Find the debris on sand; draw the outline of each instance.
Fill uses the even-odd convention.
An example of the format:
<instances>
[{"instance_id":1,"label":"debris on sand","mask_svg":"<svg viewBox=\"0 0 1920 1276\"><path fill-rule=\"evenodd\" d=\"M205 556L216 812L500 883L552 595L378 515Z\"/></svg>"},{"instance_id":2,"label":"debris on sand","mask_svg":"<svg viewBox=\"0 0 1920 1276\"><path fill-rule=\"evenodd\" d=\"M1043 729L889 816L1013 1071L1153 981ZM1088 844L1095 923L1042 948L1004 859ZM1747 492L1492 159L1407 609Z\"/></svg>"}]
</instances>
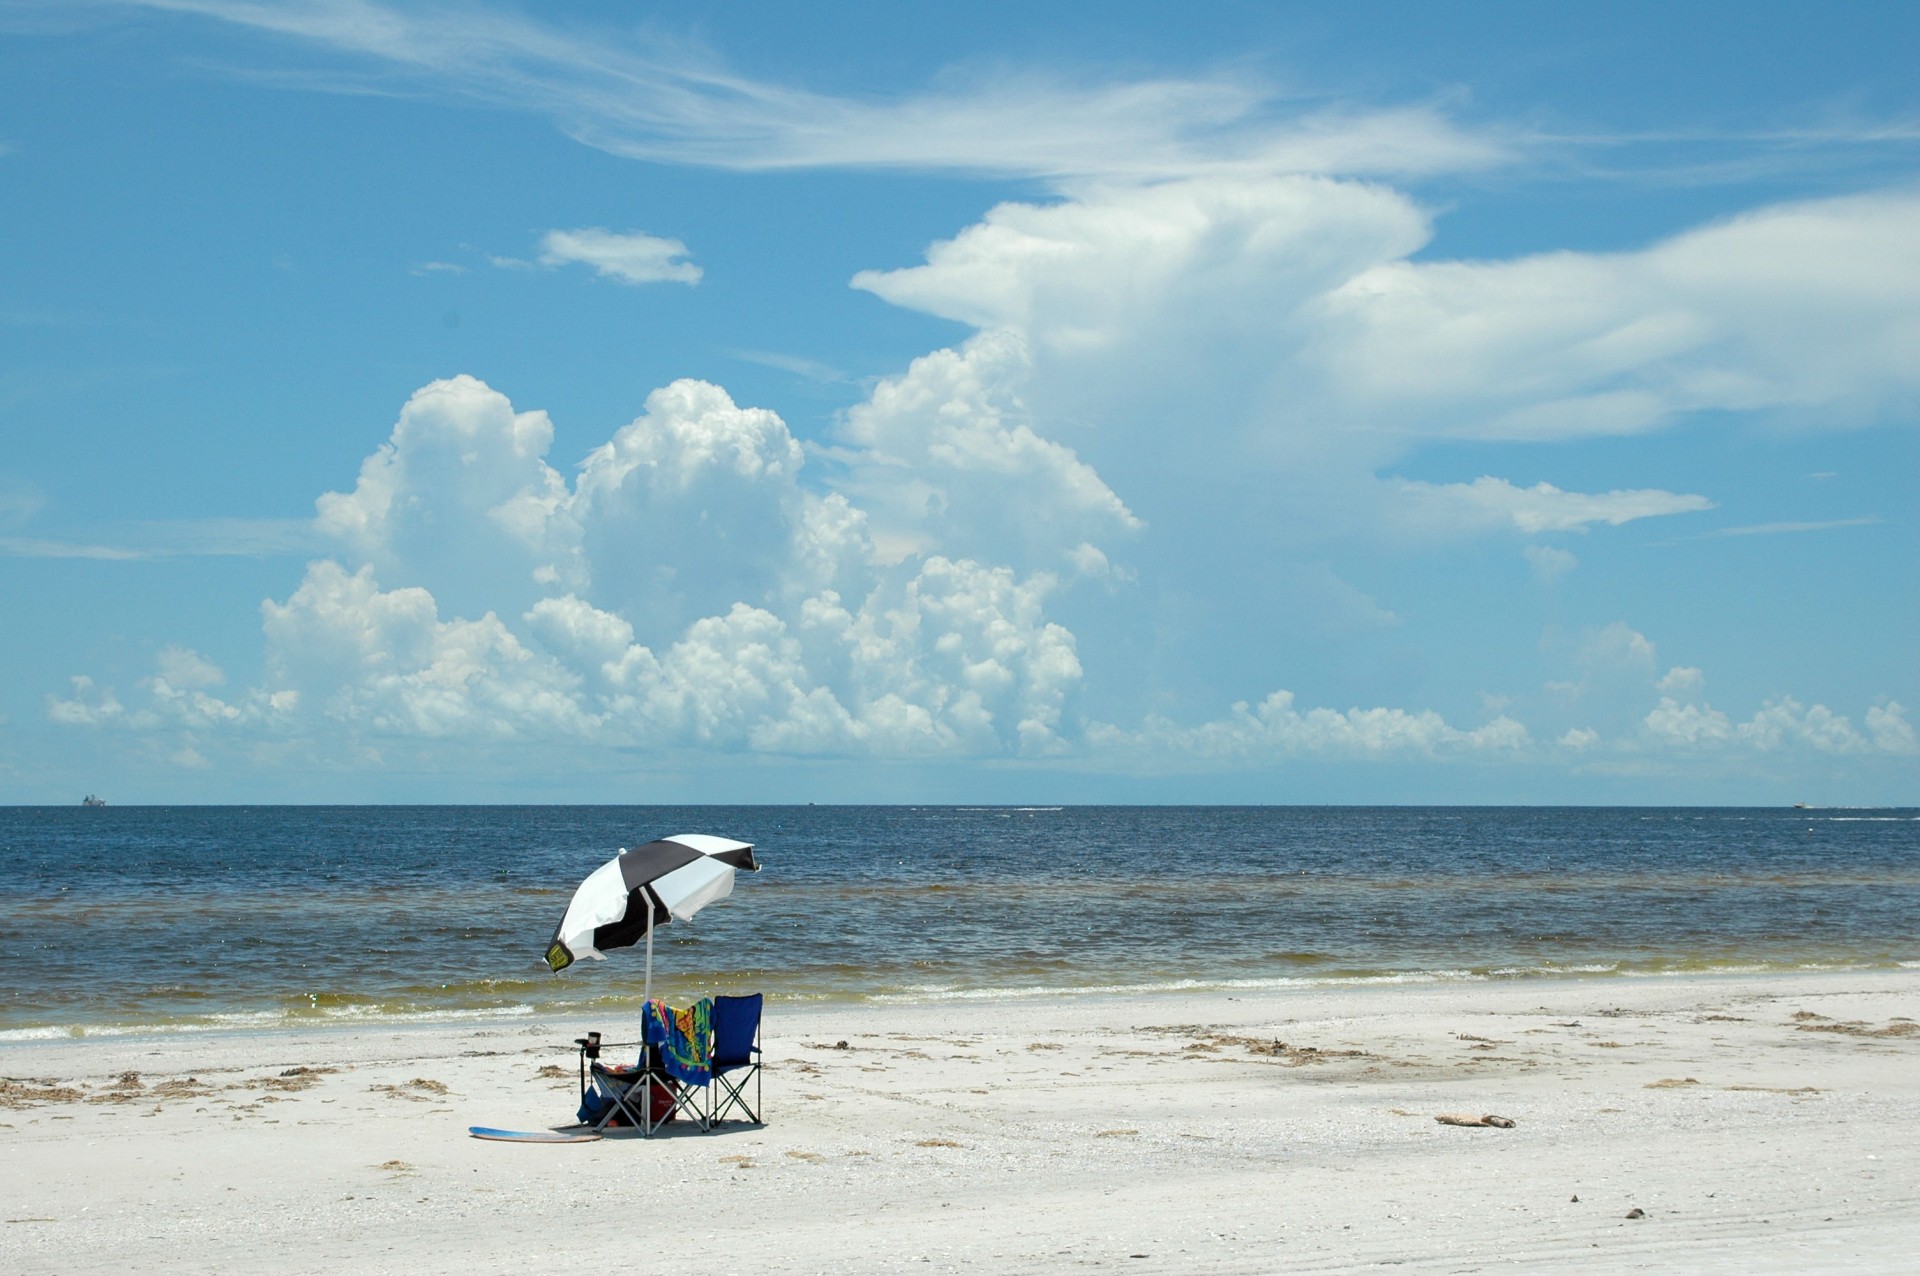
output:
<instances>
[{"instance_id":1,"label":"debris on sand","mask_svg":"<svg viewBox=\"0 0 1920 1276\"><path fill-rule=\"evenodd\" d=\"M23 1108L34 1104L75 1102L81 1100L82 1092L76 1088L61 1084L58 1080L34 1078L0 1078L0 1108Z\"/></svg>"},{"instance_id":2,"label":"debris on sand","mask_svg":"<svg viewBox=\"0 0 1920 1276\"><path fill-rule=\"evenodd\" d=\"M1447 1125L1469 1127L1514 1128L1516 1124L1513 1119L1497 1115L1477 1115L1461 1113L1443 1113L1435 1117L1436 1122Z\"/></svg>"},{"instance_id":3,"label":"debris on sand","mask_svg":"<svg viewBox=\"0 0 1920 1276\"><path fill-rule=\"evenodd\" d=\"M1838 1022L1830 1020L1822 1020L1818 1022L1801 1022L1796 1031L1830 1033L1849 1036L1869 1038L1908 1038L1920 1036L1920 1024L1908 1019L1894 1019L1884 1027L1875 1028L1865 1022L1859 1021ZM1797 1020L1803 1015L1796 1015Z\"/></svg>"},{"instance_id":4,"label":"debris on sand","mask_svg":"<svg viewBox=\"0 0 1920 1276\"><path fill-rule=\"evenodd\" d=\"M1270 1058L1283 1065L1291 1067L1331 1062L1342 1059L1372 1058L1367 1052L1357 1049L1339 1049L1294 1045L1277 1037L1255 1036L1196 1026L1151 1027L1144 1031L1160 1035L1180 1035L1195 1038L1183 1047L1183 1053L1190 1057L1236 1047L1248 1054Z\"/></svg>"}]
</instances>

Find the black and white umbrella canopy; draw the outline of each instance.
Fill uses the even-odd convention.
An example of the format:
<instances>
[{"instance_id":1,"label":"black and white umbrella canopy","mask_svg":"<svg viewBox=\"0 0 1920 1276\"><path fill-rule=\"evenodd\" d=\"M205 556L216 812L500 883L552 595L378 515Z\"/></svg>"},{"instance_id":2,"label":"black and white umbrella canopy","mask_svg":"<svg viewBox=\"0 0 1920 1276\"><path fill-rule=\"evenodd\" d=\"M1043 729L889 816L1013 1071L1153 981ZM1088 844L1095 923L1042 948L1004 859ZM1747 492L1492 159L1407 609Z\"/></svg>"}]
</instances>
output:
<instances>
[{"instance_id":1,"label":"black and white umbrella canopy","mask_svg":"<svg viewBox=\"0 0 1920 1276\"><path fill-rule=\"evenodd\" d=\"M675 919L689 919L702 908L731 894L736 870L758 871L751 844L704 834L681 834L622 851L587 877L577 889L544 955L550 968L557 973L584 956L604 960L603 950L631 946L650 936L653 928Z\"/></svg>"}]
</instances>

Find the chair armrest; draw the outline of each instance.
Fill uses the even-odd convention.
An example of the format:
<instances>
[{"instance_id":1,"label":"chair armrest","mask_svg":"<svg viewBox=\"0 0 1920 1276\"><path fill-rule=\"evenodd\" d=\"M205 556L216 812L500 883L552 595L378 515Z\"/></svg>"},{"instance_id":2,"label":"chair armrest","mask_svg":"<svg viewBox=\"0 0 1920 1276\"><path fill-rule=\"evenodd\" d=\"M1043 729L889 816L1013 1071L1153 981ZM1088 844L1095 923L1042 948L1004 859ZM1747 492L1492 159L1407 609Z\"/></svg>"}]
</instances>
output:
<instances>
[{"instance_id":1,"label":"chair armrest","mask_svg":"<svg viewBox=\"0 0 1920 1276\"><path fill-rule=\"evenodd\" d=\"M597 1076L605 1076L622 1079L639 1074L645 1070L639 1063L627 1064L610 1064L594 1061L590 1066L590 1071Z\"/></svg>"}]
</instances>

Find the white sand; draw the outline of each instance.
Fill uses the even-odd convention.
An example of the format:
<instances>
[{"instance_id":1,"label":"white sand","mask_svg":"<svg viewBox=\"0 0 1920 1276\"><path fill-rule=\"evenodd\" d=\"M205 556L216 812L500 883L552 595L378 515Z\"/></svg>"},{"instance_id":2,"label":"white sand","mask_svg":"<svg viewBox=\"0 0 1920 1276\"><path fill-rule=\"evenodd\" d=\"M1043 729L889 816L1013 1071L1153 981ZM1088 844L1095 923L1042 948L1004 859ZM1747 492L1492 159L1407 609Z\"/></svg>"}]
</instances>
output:
<instances>
[{"instance_id":1,"label":"white sand","mask_svg":"<svg viewBox=\"0 0 1920 1276\"><path fill-rule=\"evenodd\" d=\"M571 1036L615 1023L452 1025L421 1029L109 1039L0 1047L0 1091L0 1272L525 1272L1084 1270L1245 1272L1426 1271L1911 1272L1920 1241L1920 972L1893 974L1399 986L1164 998L769 1009L765 1125L547 1147L470 1140L468 1124L530 1129L566 1123L576 1102ZM1467 1129L1435 1123L1443 1112L1504 1114L1515 1129Z\"/></svg>"}]
</instances>

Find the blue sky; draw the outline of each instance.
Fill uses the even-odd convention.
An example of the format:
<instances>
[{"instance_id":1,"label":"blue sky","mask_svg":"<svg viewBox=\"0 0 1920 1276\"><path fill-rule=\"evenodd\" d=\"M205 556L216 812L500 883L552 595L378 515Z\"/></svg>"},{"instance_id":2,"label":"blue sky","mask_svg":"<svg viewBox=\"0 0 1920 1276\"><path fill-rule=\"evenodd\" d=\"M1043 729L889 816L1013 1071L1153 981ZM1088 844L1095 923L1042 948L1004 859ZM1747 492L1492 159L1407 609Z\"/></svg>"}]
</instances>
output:
<instances>
[{"instance_id":1,"label":"blue sky","mask_svg":"<svg viewBox=\"0 0 1920 1276\"><path fill-rule=\"evenodd\" d=\"M1920 22L1909 5L1355 5L1011 6L472 6L190 1L0 7L0 801L583 801L1914 802L1920 789L1915 423L1920 410Z\"/></svg>"}]
</instances>

